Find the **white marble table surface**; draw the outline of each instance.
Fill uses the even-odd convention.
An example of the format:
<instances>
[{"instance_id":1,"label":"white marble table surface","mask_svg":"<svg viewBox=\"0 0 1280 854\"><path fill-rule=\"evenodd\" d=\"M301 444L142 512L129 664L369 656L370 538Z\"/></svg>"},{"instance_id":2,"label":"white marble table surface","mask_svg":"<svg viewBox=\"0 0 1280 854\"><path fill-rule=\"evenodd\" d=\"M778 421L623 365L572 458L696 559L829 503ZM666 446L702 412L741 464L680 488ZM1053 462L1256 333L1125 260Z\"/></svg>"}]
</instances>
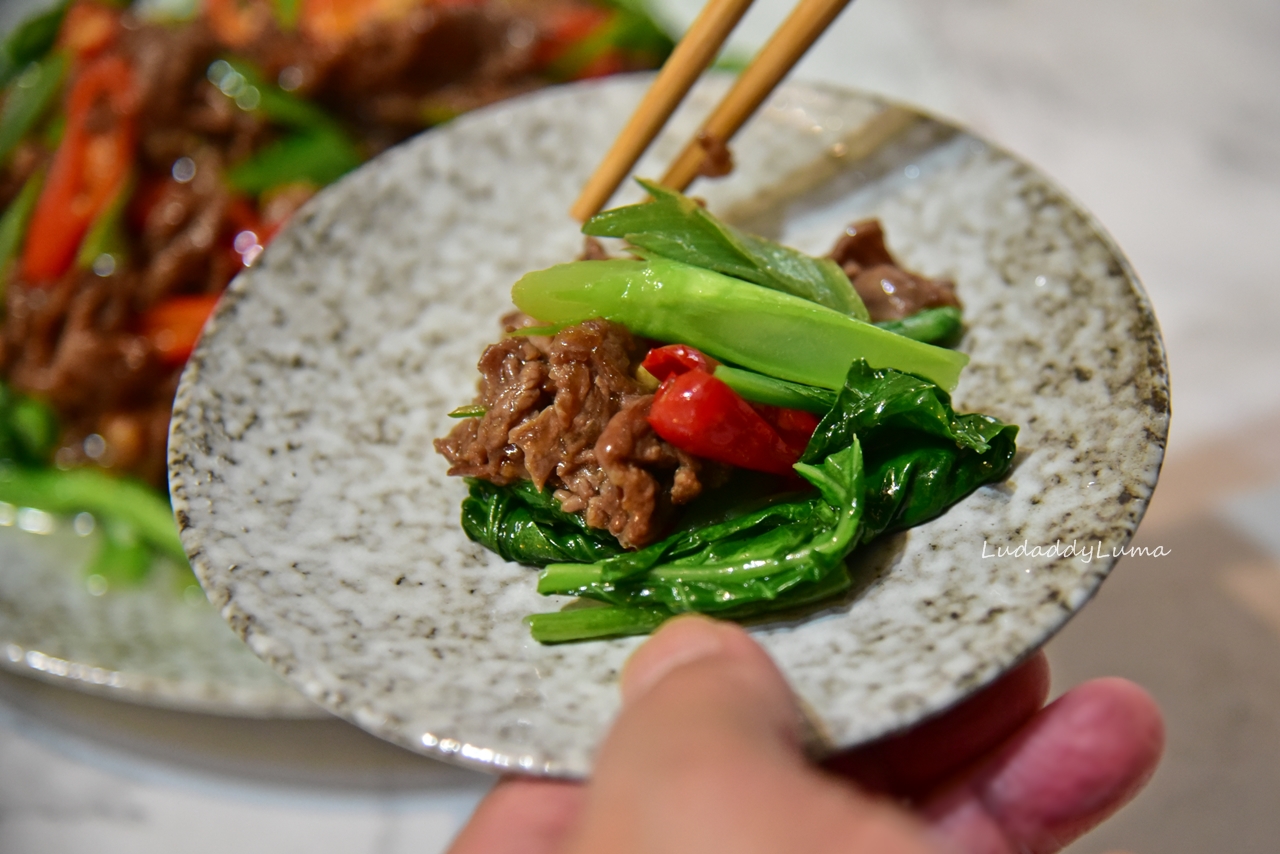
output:
<instances>
[{"instance_id":1,"label":"white marble table surface","mask_svg":"<svg viewBox=\"0 0 1280 854\"><path fill-rule=\"evenodd\" d=\"M1096 213L1125 248L1153 298L1169 346L1174 392L1173 448L1206 445L1244 425L1273 418L1280 403L1280 349L1272 330L1280 305L1275 249L1280 218L1280 4L1265 0L858 0L804 62L796 75L878 90L963 121L1039 165ZM490 781L399 751L337 721L252 722L156 711L74 694L16 677L0 675L0 850L12 854L79 852L363 852L389 854L442 851ZM1143 824L1086 838L1073 851L1098 851L1103 844L1191 851ZM747 44L765 34L792 3L761 0L742 28ZM1260 829L1266 818L1261 810L1224 822L1216 840L1245 839L1249 821ZM662 0L673 21L689 20L698 0ZM0 30L12 25L20 3L0 4ZM1087 641L1069 640L1073 661L1089 659ZM1273 850L1263 846L1215 844L1217 850ZM1090 674L1067 666L1072 678Z\"/></svg>"}]
</instances>

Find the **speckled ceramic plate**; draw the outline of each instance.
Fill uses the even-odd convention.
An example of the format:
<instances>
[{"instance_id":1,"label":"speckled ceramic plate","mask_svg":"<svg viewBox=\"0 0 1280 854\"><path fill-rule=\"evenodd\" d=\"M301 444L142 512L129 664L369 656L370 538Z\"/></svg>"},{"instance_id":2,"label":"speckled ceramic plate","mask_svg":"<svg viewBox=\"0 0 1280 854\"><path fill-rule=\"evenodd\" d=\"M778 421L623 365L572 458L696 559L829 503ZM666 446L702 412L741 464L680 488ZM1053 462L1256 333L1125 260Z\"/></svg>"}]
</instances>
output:
<instances>
[{"instance_id":1,"label":"speckled ceramic plate","mask_svg":"<svg viewBox=\"0 0 1280 854\"><path fill-rule=\"evenodd\" d=\"M511 284L523 271L570 259L581 241L566 212L577 190L625 120L648 81L623 79L544 93L471 115L381 157L318 196L229 292L183 378L171 437L171 483L188 552L209 596L251 647L308 697L377 734L422 752L477 766L559 775L583 774L618 705L616 674L639 639L544 647L530 641L522 616L566 604L535 594L535 571L500 559L466 540L457 522L465 485L448 477L430 442L451 428L446 412L473 396L477 356L497 335ZM713 209L751 229L813 252L825 252L848 221L874 213L885 222L891 246L912 268L957 280L971 327L961 346L973 357L955 397L962 408L981 409L1023 426L1016 466L1006 482L982 488L940 518L851 559L857 593L801 619L754 627L834 747L870 740L946 708L1018 662L1055 632L1093 593L1133 534L1156 482L1169 420L1163 347L1147 299L1120 253L1091 217L1028 165L959 129L855 92L792 86L779 91L734 145L739 169L728 179L695 187ZM700 88L638 171L656 175L724 87L714 80Z\"/></svg>"},{"instance_id":2,"label":"speckled ceramic plate","mask_svg":"<svg viewBox=\"0 0 1280 854\"><path fill-rule=\"evenodd\" d=\"M87 584L85 567L99 543L92 531L80 536L69 521L0 503L0 667L60 685L145 705L242 717L305 717L328 716L247 651L206 602L189 573L165 561L158 562L146 582L136 587L105 590Z\"/></svg>"}]
</instances>

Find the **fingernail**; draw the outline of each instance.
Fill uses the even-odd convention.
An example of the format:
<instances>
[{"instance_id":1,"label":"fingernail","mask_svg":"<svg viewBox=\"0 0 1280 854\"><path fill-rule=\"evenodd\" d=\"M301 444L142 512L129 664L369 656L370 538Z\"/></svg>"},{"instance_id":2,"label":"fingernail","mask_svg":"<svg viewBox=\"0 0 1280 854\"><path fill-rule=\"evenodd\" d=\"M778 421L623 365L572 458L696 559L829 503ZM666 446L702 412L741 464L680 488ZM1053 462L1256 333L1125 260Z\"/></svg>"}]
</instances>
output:
<instances>
[{"instance_id":1,"label":"fingernail","mask_svg":"<svg viewBox=\"0 0 1280 854\"><path fill-rule=\"evenodd\" d=\"M695 615L677 617L665 624L631 656L623 670L621 681L621 691L624 704L633 702L676 669L700 659L721 653L725 649L722 628L712 619Z\"/></svg>"}]
</instances>

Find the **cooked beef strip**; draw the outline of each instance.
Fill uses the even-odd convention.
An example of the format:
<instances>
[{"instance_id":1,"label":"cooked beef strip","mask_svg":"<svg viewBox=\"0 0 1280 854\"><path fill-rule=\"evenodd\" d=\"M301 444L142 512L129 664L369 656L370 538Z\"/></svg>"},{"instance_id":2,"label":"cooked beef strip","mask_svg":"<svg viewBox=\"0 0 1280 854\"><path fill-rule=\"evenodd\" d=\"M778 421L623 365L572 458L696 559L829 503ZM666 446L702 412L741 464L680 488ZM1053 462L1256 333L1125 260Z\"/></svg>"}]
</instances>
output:
<instances>
[{"instance_id":1,"label":"cooked beef strip","mask_svg":"<svg viewBox=\"0 0 1280 854\"><path fill-rule=\"evenodd\" d=\"M653 396L633 377L634 368L648 348L620 325L598 318L562 330L553 337L508 337L487 349L479 362L481 379L476 403L487 408L484 416L464 420L434 447L451 462L450 474L482 478L501 485L528 478L540 489L552 489L566 512L582 513L589 525L611 531L625 547L640 547L660 537L674 505L686 503L702 492L704 474L718 475L719 467L681 452L655 435L645 419ZM526 318L508 318L507 330L530 324Z\"/></svg>"},{"instance_id":2,"label":"cooked beef strip","mask_svg":"<svg viewBox=\"0 0 1280 854\"><path fill-rule=\"evenodd\" d=\"M923 309L945 306L960 307L953 283L942 279L931 279L903 269L887 249L881 224L877 219L857 221L848 227L829 255L842 267L867 307L873 322L902 319Z\"/></svg>"}]
</instances>

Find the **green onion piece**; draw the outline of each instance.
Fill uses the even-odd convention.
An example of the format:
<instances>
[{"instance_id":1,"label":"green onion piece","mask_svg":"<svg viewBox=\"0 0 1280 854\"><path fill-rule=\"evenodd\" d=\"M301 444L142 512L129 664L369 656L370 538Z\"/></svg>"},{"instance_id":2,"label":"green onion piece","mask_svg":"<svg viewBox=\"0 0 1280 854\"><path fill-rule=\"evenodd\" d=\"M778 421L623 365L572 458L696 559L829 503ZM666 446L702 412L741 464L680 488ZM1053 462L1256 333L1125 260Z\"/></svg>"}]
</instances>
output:
<instances>
[{"instance_id":1,"label":"green onion piece","mask_svg":"<svg viewBox=\"0 0 1280 854\"><path fill-rule=\"evenodd\" d=\"M464 418L481 417L486 414L487 410L483 405L468 405L460 406L449 412L447 417L456 418Z\"/></svg>"},{"instance_id":2,"label":"green onion piece","mask_svg":"<svg viewBox=\"0 0 1280 854\"><path fill-rule=\"evenodd\" d=\"M15 28L0 46L0 87L6 86L31 63L43 59L53 46L69 3L64 1L45 12L29 18Z\"/></svg>"},{"instance_id":3,"label":"green onion piece","mask_svg":"<svg viewBox=\"0 0 1280 854\"><path fill-rule=\"evenodd\" d=\"M38 170L26 182L15 199L0 218L0 298L8 279L4 272L10 261L17 257L22 245L28 223L40 194L44 181L44 170Z\"/></svg>"},{"instance_id":4,"label":"green onion piece","mask_svg":"<svg viewBox=\"0 0 1280 854\"><path fill-rule=\"evenodd\" d=\"M81 244L76 260L77 266L81 269L94 269L96 260L103 255L110 255L118 265L127 254L129 242L125 233L124 216L127 205L133 195L134 181L131 175L113 199L92 223Z\"/></svg>"},{"instance_id":5,"label":"green onion piece","mask_svg":"<svg viewBox=\"0 0 1280 854\"><path fill-rule=\"evenodd\" d=\"M311 102L292 94L269 82L256 67L239 58L223 57L210 64L207 75L210 81L243 110L260 112L273 123L304 130L322 130L341 133L337 120L322 108Z\"/></svg>"},{"instance_id":6,"label":"green onion piece","mask_svg":"<svg viewBox=\"0 0 1280 854\"><path fill-rule=\"evenodd\" d=\"M331 183L363 162L360 153L344 134L335 130L317 129L302 132L279 140L228 171L227 180L236 189L247 194L256 195L277 186L302 181L323 185Z\"/></svg>"},{"instance_id":7,"label":"green onion piece","mask_svg":"<svg viewBox=\"0 0 1280 854\"><path fill-rule=\"evenodd\" d=\"M10 89L0 116L0 166L5 163L19 143L36 124L55 101L67 69L67 58L61 54L55 54L42 61L32 63L22 73Z\"/></svg>"},{"instance_id":8,"label":"green onion piece","mask_svg":"<svg viewBox=\"0 0 1280 854\"><path fill-rule=\"evenodd\" d=\"M277 20L285 31L292 30L297 26L301 4L300 0L272 0L272 4Z\"/></svg>"}]
</instances>

